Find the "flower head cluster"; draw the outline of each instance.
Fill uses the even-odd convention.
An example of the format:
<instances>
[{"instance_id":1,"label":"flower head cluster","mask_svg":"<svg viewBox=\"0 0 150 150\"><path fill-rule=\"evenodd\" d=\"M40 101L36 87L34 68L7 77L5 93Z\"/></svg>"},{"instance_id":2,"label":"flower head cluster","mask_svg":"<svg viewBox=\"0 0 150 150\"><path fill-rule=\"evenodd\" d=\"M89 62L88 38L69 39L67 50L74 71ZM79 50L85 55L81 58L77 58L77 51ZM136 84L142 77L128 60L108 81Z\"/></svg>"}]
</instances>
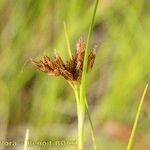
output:
<instances>
[{"instance_id":1,"label":"flower head cluster","mask_svg":"<svg viewBox=\"0 0 150 150\"><path fill-rule=\"evenodd\" d=\"M55 50L54 56L54 60L51 60L48 56L44 56L42 60L36 61L32 59L31 60L32 64L36 66L39 70L48 74L49 75L57 76L61 76L65 78L67 80L73 82L71 81L75 81L80 82L82 74L83 65L85 49L86 46L82 38L80 38L76 46L76 50L74 55L72 55L72 58L65 63L63 62L62 58L58 55L56 51ZM96 52L94 47L88 56L87 69L88 72L92 67L96 56Z\"/></svg>"}]
</instances>

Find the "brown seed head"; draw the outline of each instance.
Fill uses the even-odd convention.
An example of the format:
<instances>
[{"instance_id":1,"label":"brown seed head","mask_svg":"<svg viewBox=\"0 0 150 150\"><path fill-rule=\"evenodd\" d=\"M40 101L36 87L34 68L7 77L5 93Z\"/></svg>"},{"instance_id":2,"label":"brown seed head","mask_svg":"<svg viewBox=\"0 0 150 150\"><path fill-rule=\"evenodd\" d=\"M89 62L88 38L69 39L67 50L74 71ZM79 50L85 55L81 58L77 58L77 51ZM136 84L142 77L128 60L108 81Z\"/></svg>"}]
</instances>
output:
<instances>
[{"instance_id":1,"label":"brown seed head","mask_svg":"<svg viewBox=\"0 0 150 150\"><path fill-rule=\"evenodd\" d=\"M38 69L43 72L47 73L49 75L57 76L61 76L65 78L67 80L71 82L80 82L81 78L83 65L85 49L86 46L82 38L80 38L76 46L75 56L74 54L72 57L72 59L68 60L65 64L63 61L56 51L55 49L54 56L54 61L51 60L48 56L44 56L43 59L43 60L36 61L32 59L31 60L32 64ZM88 71L93 67L93 65L95 60L96 54L96 48L95 46L88 56L87 72Z\"/></svg>"}]
</instances>

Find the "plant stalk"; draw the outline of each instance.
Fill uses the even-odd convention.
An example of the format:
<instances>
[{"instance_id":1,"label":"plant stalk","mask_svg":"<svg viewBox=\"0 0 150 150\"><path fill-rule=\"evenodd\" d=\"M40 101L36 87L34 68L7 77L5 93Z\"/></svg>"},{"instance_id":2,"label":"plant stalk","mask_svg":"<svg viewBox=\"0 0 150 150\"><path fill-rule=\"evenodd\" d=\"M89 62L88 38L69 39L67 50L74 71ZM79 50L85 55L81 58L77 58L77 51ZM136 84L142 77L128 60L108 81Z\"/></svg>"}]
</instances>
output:
<instances>
[{"instance_id":1,"label":"plant stalk","mask_svg":"<svg viewBox=\"0 0 150 150\"><path fill-rule=\"evenodd\" d=\"M87 104L87 99L85 99L85 104L88 117L88 118L90 125L90 129L92 138L93 146L94 150L97 150L96 141L94 134L94 129L92 121L91 115L89 111L88 102Z\"/></svg>"},{"instance_id":2,"label":"plant stalk","mask_svg":"<svg viewBox=\"0 0 150 150\"><path fill-rule=\"evenodd\" d=\"M148 84L147 84L142 95L138 108L135 119L133 127L131 133L127 147L127 149L125 150L131 150L133 142L133 139L135 135L135 133L137 126L140 114L143 102L148 88Z\"/></svg>"},{"instance_id":3,"label":"plant stalk","mask_svg":"<svg viewBox=\"0 0 150 150\"><path fill-rule=\"evenodd\" d=\"M81 126L79 126L81 134L80 132L80 140L81 140L79 144L81 144L79 148L81 150L83 150L83 144L84 140L83 142L84 126L85 111L85 107L86 91L86 85L87 79L86 81L87 75L87 69L88 53L88 49L90 41L91 35L93 28L96 12L99 0L96 0L95 3L95 5L92 18L91 23L88 34L86 45L84 57L83 66L82 75L80 89L80 113L79 117L80 117L79 119L80 123L79 125Z\"/></svg>"},{"instance_id":4,"label":"plant stalk","mask_svg":"<svg viewBox=\"0 0 150 150\"><path fill-rule=\"evenodd\" d=\"M24 143L24 147L23 150L27 150L28 146L29 133L29 129L26 130L26 131Z\"/></svg>"}]
</instances>

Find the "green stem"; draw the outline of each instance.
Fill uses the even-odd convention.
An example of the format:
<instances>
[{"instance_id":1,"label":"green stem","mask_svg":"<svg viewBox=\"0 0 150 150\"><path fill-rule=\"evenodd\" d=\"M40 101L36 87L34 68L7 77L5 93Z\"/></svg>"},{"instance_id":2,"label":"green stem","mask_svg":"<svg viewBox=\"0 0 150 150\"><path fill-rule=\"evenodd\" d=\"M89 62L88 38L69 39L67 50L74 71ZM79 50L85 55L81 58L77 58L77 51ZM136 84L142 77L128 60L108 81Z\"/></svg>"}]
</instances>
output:
<instances>
[{"instance_id":1,"label":"green stem","mask_svg":"<svg viewBox=\"0 0 150 150\"><path fill-rule=\"evenodd\" d=\"M85 110L85 106L88 114L88 118L90 123L91 128L92 138L94 146L94 150L96 150L96 144L94 135L93 126L90 114L88 109L88 105L86 99L86 79L87 61L87 56L88 48L92 31L94 23L96 12L99 0L96 0L93 14L91 24L89 30L87 39L85 52L84 56L83 69L81 82L79 95L78 96L78 91L77 86L73 87L75 86L71 85L73 88L75 94L77 105L78 124L79 147L79 150L83 150L83 140L84 126ZM66 24L64 21L64 28L66 41L67 43L68 51L70 58L72 58L70 45L67 31ZM80 98L79 96L80 94Z\"/></svg>"},{"instance_id":2,"label":"green stem","mask_svg":"<svg viewBox=\"0 0 150 150\"><path fill-rule=\"evenodd\" d=\"M79 97L78 90L77 86L73 86L73 88L75 95L77 105L77 109L78 123L78 138L79 150L83 150L83 146L82 139L83 137L82 132L83 134L82 129L83 131L82 126L82 122L83 122L82 118L80 118L81 113L83 113L81 108L80 101Z\"/></svg>"},{"instance_id":3,"label":"green stem","mask_svg":"<svg viewBox=\"0 0 150 150\"><path fill-rule=\"evenodd\" d=\"M137 126L140 114L142 106L146 93L148 86L148 84L147 84L142 95L139 106L138 107L138 108L135 119L133 127L131 133L127 147L127 149L125 150L131 150L132 144L133 144L133 140Z\"/></svg>"},{"instance_id":4,"label":"green stem","mask_svg":"<svg viewBox=\"0 0 150 150\"><path fill-rule=\"evenodd\" d=\"M92 139L94 150L97 150L96 141L94 134L94 129L92 121L91 115L89 111L88 102L87 104L87 99L85 99L86 110L88 115L88 119L90 124L90 128Z\"/></svg>"},{"instance_id":5,"label":"green stem","mask_svg":"<svg viewBox=\"0 0 150 150\"><path fill-rule=\"evenodd\" d=\"M24 143L24 147L23 150L27 150L28 145L29 133L29 129L26 130L26 131Z\"/></svg>"},{"instance_id":6,"label":"green stem","mask_svg":"<svg viewBox=\"0 0 150 150\"><path fill-rule=\"evenodd\" d=\"M82 143L83 139L82 141L83 137L83 118L79 116L81 116L83 112L82 111L83 109L81 107L80 101L78 93L78 89L77 86L76 86L69 82L69 83L73 89L73 90L75 94L77 106L77 110L78 122L78 140L79 150L83 150L83 141ZM72 59L71 50L70 44L68 36L68 34L65 22L64 23L64 28L66 41L68 49L68 52L71 59Z\"/></svg>"},{"instance_id":7,"label":"green stem","mask_svg":"<svg viewBox=\"0 0 150 150\"><path fill-rule=\"evenodd\" d=\"M78 94L78 90L76 86L73 88L76 100L77 106L77 110L78 124L78 143L80 143L80 127L79 129L80 123L79 117L80 113L80 103Z\"/></svg>"},{"instance_id":8,"label":"green stem","mask_svg":"<svg viewBox=\"0 0 150 150\"><path fill-rule=\"evenodd\" d=\"M96 142L94 134L94 129L91 117L89 110L88 104L86 99L85 98L85 102L86 110L88 115L88 119L90 124L90 128L93 144L94 150L96 150L97 149L96 144ZM79 124L79 113L80 103L79 99L80 101L77 87L76 85L73 89L75 94L76 101L77 105L77 109L78 121L78 126ZM80 135L80 131L78 127L78 137Z\"/></svg>"},{"instance_id":9,"label":"green stem","mask_svg":"<svg viewBox=\"0 0 150 150\"><path fill-rule=\"evenodd\" d=\"M70 44L68 34L66 24L64 20L64 27L65 37L67 45L68 53L71 59L72 59L71 47Z\"/></svg>"},{"instance_id":10,"label":"green stem","mask_svg":"<svg viewBox=\"0 0 150 150\"><path fill-rule=\"evenodd\" d=\"M85 110L85 106L86 90L86 83L87 69L88 53L88 49L90 40L93 27L96 13L97 8L99 0L96 0L95 3L94 11L93 14L92 18L91 23L88 34L86 45L84 57L83 67L82 74L80 89L80 116L79 114L80 119L79 117L80 125L79 123L80 127L79 125L80 130L81 134L80 132L80 137L79 150L83 150L83 140L84 126Z\"/></svg>"}]
</instances>

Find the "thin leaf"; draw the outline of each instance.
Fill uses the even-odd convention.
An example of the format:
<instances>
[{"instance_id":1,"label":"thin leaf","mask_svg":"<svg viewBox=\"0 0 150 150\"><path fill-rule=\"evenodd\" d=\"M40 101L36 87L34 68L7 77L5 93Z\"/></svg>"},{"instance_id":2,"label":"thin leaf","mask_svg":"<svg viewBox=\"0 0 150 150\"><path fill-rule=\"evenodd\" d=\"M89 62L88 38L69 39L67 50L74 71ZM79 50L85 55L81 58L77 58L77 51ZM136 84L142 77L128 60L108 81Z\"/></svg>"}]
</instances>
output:
<instances>
[{"instance_id":1,"label":"thin leaf","mask_svg":"<svg viewBox=\"0 0 150 150\"><path fill-rule=\"evenodd\" d=\"M26 130L26 131L24 143L24 147L23 150L27 150L28 145L29 133L29 129Z\"/></svg>"},{"instance_id":2,"label":"thin leaf","mask_svg":"<svg viewBox=\"0 0 150 150\"><path fill-rule=\"evenodd\" d=\"M64 22L64 27L65 37L67 45L68 53L71 59L72 59L71 46L70 45L69 38L66 25L65 20Z\"/></svg>"},{"instance_id":3,"label":"thin leaf","mask_svg":"<svg viewBox=\"0 0 150 150\"><path fill-rule=\"evenodd\" d=\"M88 49L91 36L91 35L93 28L96 12L99 0L96 0L95 3L95 5L93 14L90 27L89 30L87 39L85 52L84 56L83 69L81 82L80 89L80 116L79 114L80 118L79 121L80 121L79 125L80 131L80 136L79 143L80 141L79 146L80 146L79 149L82 150L83 148L83 140L84 126L85 110L85 106L86 90L86 74L87 70L88 54Z\"/></svg>"},{"instance_id":4,"label":"thin leaf","mask_svg":"<svg viewBox=\"0 0 150 150\"><path fill-rule=\"evenodd\" d=\"M127 147L127 149L125 150L131 150L133 144L133 140L135 135L135 132L137 127L140 114L144 99L148 88L148 84L147 84L142 95L138 108L135 119L133 127L131 133Z\"/></svg>"}]
</instances>

